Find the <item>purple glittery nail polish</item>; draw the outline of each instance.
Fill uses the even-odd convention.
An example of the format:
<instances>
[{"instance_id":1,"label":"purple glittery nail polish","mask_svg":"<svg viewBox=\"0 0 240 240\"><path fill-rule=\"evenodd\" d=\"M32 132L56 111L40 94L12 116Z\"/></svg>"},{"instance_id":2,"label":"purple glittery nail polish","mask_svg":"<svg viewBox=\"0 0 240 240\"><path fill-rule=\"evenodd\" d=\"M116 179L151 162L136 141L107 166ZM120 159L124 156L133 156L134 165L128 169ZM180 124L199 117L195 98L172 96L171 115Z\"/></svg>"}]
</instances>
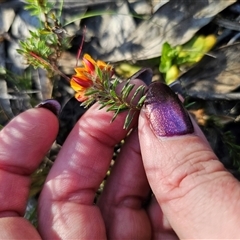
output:
<instances>
[{"instance_id":1,"label":"purple glittery nail polish","mask_svg":"<svg viewBox=\"0 0 240 240\"><path fill-rule=\"evenodd\" d=\"M166 85L160 82L153 82L149 87L146 98L145 103L146 112L151 124L151 126L156 136L172 136L183 135L191 133L194 131L192 123L189 116L187 112L184 108L181 102L178 98L176 94Z\"/></svg>"},{"instance_id":2,"label":"purple glittery nail polish","mask_svg":"<svg viewBox=\"0 0 240 240\"><path fill-rule=\"evenodd\" d=\"M43 101L34 107L39 108L44 108L49 110L53 113L58 117L60 113L61 107L61 105L56 100L50 99L48 99Z\"/></svg>"}]
</instances>

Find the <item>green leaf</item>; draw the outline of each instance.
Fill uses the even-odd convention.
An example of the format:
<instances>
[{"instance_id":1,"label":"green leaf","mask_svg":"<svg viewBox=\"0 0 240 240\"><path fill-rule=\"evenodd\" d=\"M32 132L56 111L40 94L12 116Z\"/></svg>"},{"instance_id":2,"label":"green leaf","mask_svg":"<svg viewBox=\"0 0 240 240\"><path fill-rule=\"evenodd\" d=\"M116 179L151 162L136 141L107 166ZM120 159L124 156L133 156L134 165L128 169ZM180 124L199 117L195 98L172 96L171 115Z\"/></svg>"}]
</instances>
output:
<instances>
[{"instance_id":1,"label":"green leaf","mask_svg":"<svg viewBox=\"0 0 240 240\"><path fill-rule=\"evenodd\" d=\"M125 90L129 84L130 83L130 79L128 80L127 80L123 87L121 91L121 93L125 91Z\"/></svg>"},{"instance_id":2,"label":"green leaf","mask_svg":"<svg viewBox=\"0 0 240 240\"><path fill-rule=\"evenodd\" d=\"M116 105L115 106L115 101L111 99L108 101L100 101L103 107L108 106L115 107ZM102 108L101 106L100 110Z\"/></svg>"},{"instance_id":3,"label":"green leaf","mask_svg":"<svg viewBox=\"0 0 240 240\"><path fill-rule=\"evenodd\" d=\"M119 106L115 104L111 106L105 111L109 112L107 111L113 111L117 112L115 111L120 112L118 111L122 110L126 108L126 105L124 104L119 105Z\"/></svg>"},{"instance_id":4,"label":"green leaf","mask_svg":"<svg viewBox=\"0 0 240 240\"><path fill-rule=\"evenodd\" d=\"M172 62L175 56L175 50L171 47L169 43L165 42L163 45L162 49L161 62L159 67L159 71L163 73L166 73L171 66L172 64Z\"/></svg>"},{"instance_id":5,"label":"green leaf","mask_svg":"<svg viewBox=\"0 0 240 240\"><path fill-rule=\"evenodd\" d=\"M115 91L116 90L110 89L110 93L111 97L114 97L112 98L117 99L118 97Z\"/></svg>"},{"instance_id":6,"label":"green leaf","mask_svg":"<svg viewBox=\"0 0 240 240\"><path fill-rule=\"evenodd\" d=\"M99 90L90 88L85 92L85 96L86 96L92 95L98 93L98 91Z\"/></svg>"},{"instance_id":7,"label":"green leaf","mask_svg":"<svg viewBox=\"0 0 240 240\"><path fill-rule=\"evenodd\" d=\"M62 12L63 8L64 0L61 0L60 2L60 6L58 11L56 15L56 17L58 20L58 24L62 24L63 26L62 20L61 22L62 18L61 20Z\"/></svg>"},{"instance_id":8,"label":"green leaf","mask_svg":"<svg viewBox=\"0 0 240 240\"><path fill-rule=\"evenodd\" d=\"M117 85L119 84L119 80L116 78L115 78L112 85L113 90L115 90Z\"/></svg>"},{"instance_id":9,"label":"green leaf","mask_svg":"<svg viewBox=\"0 0 240 240\"><path fill-rule=\"evenodd\" d=\"M102 72L102 71L99 67L95 66L95 70L96 74L99 78L100 79L102 80L103 79Z\"/></svg>"},{"instance_id":10,"label":"green leaf","mask_svg":"<svg viewBox=\"0 0 240 240\"><path fill-rule=\"evenodd\" d=\"M136 114L136 111L133 111L129 110L127 116L126 116L123 128L126 129L128 129L133 119L135 114Z\"/></svg>"},{"instance_id":11,"label":"green leaf","mask_svg":"<svg viewBox=\"0 0 240 240\"><path fill-rule=\"evenodd\" d=\"M113 122L116 118L117 116L121 111L126 110L126 106L123 104L119 106L115 112L114 116L112 117L111 122ZM109 111L111 111L110 109Z\"/></svg>"},{"instance_id":12,"label":"green leaf","mask_svg":"<svg viewBox=\"0 0 240 240\"><path fill-rule=\"evenodd\" d=\"M121 91L121 95L123 100L125 101L125 100L128 96L132 90L135 86L134 84L128 84L126 88L123 88L125 89Z\"/></svg>"},{"instance_id":13,"label":"green leaf","mask_svg":"<svg viewBox=\"0 0 240 240\"><path fill-rule=\"evenodd\" d=\"M140 94L143 95L145 88L144 86L139 86L135 91L130 101L130 103L131 105L137 95L141 92L139 91L143 92Z\"/></svg>"},{"instance_id":14,"label":"green leaf","mask_svg":"<svg viewBox=\"0 0 240 240\"><path fill-rule=\"evenodd\" d=\"M141 108L146 98L146 95L144 95L144 97L143 95L139 101L138 100L137 108Z\"/></svg>"}]
</instances>

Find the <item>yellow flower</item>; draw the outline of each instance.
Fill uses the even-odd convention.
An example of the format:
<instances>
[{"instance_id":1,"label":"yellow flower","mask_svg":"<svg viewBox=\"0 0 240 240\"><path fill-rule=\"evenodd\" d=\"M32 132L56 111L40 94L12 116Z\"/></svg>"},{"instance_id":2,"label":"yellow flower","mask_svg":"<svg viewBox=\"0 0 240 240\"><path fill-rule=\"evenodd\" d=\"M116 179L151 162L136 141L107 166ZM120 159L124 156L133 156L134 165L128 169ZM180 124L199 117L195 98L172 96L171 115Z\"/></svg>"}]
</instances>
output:
<instances>
[{"instance_id":1,"label":"yellow flower","mask_svg":"<svg viewBox=\"0 0 240 240\"><path fill-rule=\"evenodd\" d=\"M102 80L99 75L99 71L103 72L102 73L101 75L107 74L108 77L111 78L113 74L113 68L111 65L107 64L104 62L99 60L97 61L91 58L91 56L87 54L84 54L82 62L84 66L82 67L77 67L73 70L75 70L76 74L71 77L70 83L71 87L76 91L75 98L79 101L85 101L88 97L89 96L85 96L86 90L91 87L92 87L97 83L102 82Z\"/></svg>"}]
</instances>

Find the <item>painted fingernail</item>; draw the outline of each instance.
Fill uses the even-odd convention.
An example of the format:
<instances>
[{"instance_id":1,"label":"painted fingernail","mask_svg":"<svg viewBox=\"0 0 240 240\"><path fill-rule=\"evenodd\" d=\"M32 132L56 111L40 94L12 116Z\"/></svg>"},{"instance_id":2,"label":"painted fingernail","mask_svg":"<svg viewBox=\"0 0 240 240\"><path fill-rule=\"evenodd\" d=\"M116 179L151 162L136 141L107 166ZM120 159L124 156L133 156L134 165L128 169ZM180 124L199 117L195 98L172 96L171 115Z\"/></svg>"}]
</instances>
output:
<instances>
[{"instance_id":1,"label":"painted fingernail","mask_svg":"<svg viewBox=\"0 0 240 240\"><path fill-rule=\"evenodd\" d=\"M49 110L53 113L58 117L60 113L61 107L61 106L58 101L52 99L48 99L43 101L34 107L39 108L44 108Z\"/></svg>"},{"instance_id":2,"label":"painted fingernail","mask_svg":"<svg viewBox=\"0 0 240 240\"><path fill-rule=\"evenodd\" d=\"M194 129L191 121L189 116L187 112L184 108L181 102L178 98L176 94L166 85L160 82L153 82L149 87L146 98L145 103L145 107L147 115L150 121L151 126L156 136L172 136L183 135L193 133Z\"/></svg>"}]
</instances>

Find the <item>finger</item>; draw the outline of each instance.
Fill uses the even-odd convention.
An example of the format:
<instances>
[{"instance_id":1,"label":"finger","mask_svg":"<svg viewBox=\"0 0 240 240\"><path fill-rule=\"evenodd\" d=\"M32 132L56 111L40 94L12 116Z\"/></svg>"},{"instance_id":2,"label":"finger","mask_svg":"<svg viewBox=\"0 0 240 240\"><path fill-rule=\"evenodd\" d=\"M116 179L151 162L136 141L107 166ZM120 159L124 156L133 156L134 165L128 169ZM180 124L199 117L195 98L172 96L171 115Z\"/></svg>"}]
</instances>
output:
<instances>
[{"instance_id":1,"label":"finger","mask_svg":"<svg viewBox=\"0 0 240 240\"><path fill-rule=\"evenodd\" d=\"M62 239L76 238L81 239L100 239L105 238L105 227L99 209L93 204L96 191L104 178L109 167L115 145L125 137L127 133L123 128L124 121L127 113L123 112L111 123L110 123L113 116L113 112L106 112L106 109L99 110L99 105L95 104L83 115L70 134L65 142L51 171L47 179L40 198L39 213L39 229L44 239L53 239L57 238ZM48 226L53 226L49 230Z\"/></svg>"},{"instance_id":2,"label":"finger","mask_svg":"<svg viewBox=\"0 0 240 240\"><path fill-rule=\"evenodd\" d=\"M1 216L14 215L20 215L24 214L26 201L28 196L30 180L29 175L35 170L55 139L58 129L58 122L56 117L49 110L37 108L26 111L15 118L5 127L4 127L0 133L0 173L1 183L0 187L1 197L1 203L0 208ZM6 199L11 199L11 201L6 201Z\"/></svg>"},{"instance_id":3,"label":"finger","mask_svg":"<svg viewBox=\"0 0 240 240\"><path fill-rule=\"evenodd\" d=\"M239 221L239 202L240 190L239 183L224 168L203 138L200 130L195 124L193 129L187 114L179 101L167 86L159 83L156 83L151 86L147 95L146 106L141 113L139 121L139 127L140 143L144 165L149 182L158 202L171 225L180 238L188 239L193 238L234 238L239 237L236 225Z\"/></svg>"},{"instance_id":4,"label":"finger","mask_svg":"<svg viewBox=\"0 0 240 240\"><path fill-rule=\"evenodd\" d=\"M40 238L38 234L28 221L21 217L24 214L30 186L30 175L39 165L42 159L51 146L57 134L58 128L58 121L52 112L43 108L35 108L18 115L5 127L0 131L0 179L1 183L0 188L0 199L1 203L0 208L0 230L2 239L38 239Z\"/></svg>"},{"instance_id":5,"label":"finger","mask_svg":"<svg viewBox=\"0 0 240 240\"><path fill-rule=\"evenodd\" d=\"M108 178L102 194L98 202L98 204L103 215L107 231L107 239L151 239L151 227L150 222L144 207L146 205L146 201L149 199L150 189L149 185L147 181L142 162L138 137L138 133L135 129L126 140L116 160L110 175Z\"/></svg>"},{"instance_id":6,"label":"finger","mask_svg":"<svg viewBox=\"0 0 240 240\"><path fill-rule=\"evenodd\" d=\"M161 239L174 240L178 239L171 226L169 223L168 219L166 217L163 213L159 205L159 204L155 198L156 197L152 197L151 201L147 209L149 220L150 218L150 221L152 229L152 238L150 238L154 240L157 239Z\"/></svg>"}]
</instances>

